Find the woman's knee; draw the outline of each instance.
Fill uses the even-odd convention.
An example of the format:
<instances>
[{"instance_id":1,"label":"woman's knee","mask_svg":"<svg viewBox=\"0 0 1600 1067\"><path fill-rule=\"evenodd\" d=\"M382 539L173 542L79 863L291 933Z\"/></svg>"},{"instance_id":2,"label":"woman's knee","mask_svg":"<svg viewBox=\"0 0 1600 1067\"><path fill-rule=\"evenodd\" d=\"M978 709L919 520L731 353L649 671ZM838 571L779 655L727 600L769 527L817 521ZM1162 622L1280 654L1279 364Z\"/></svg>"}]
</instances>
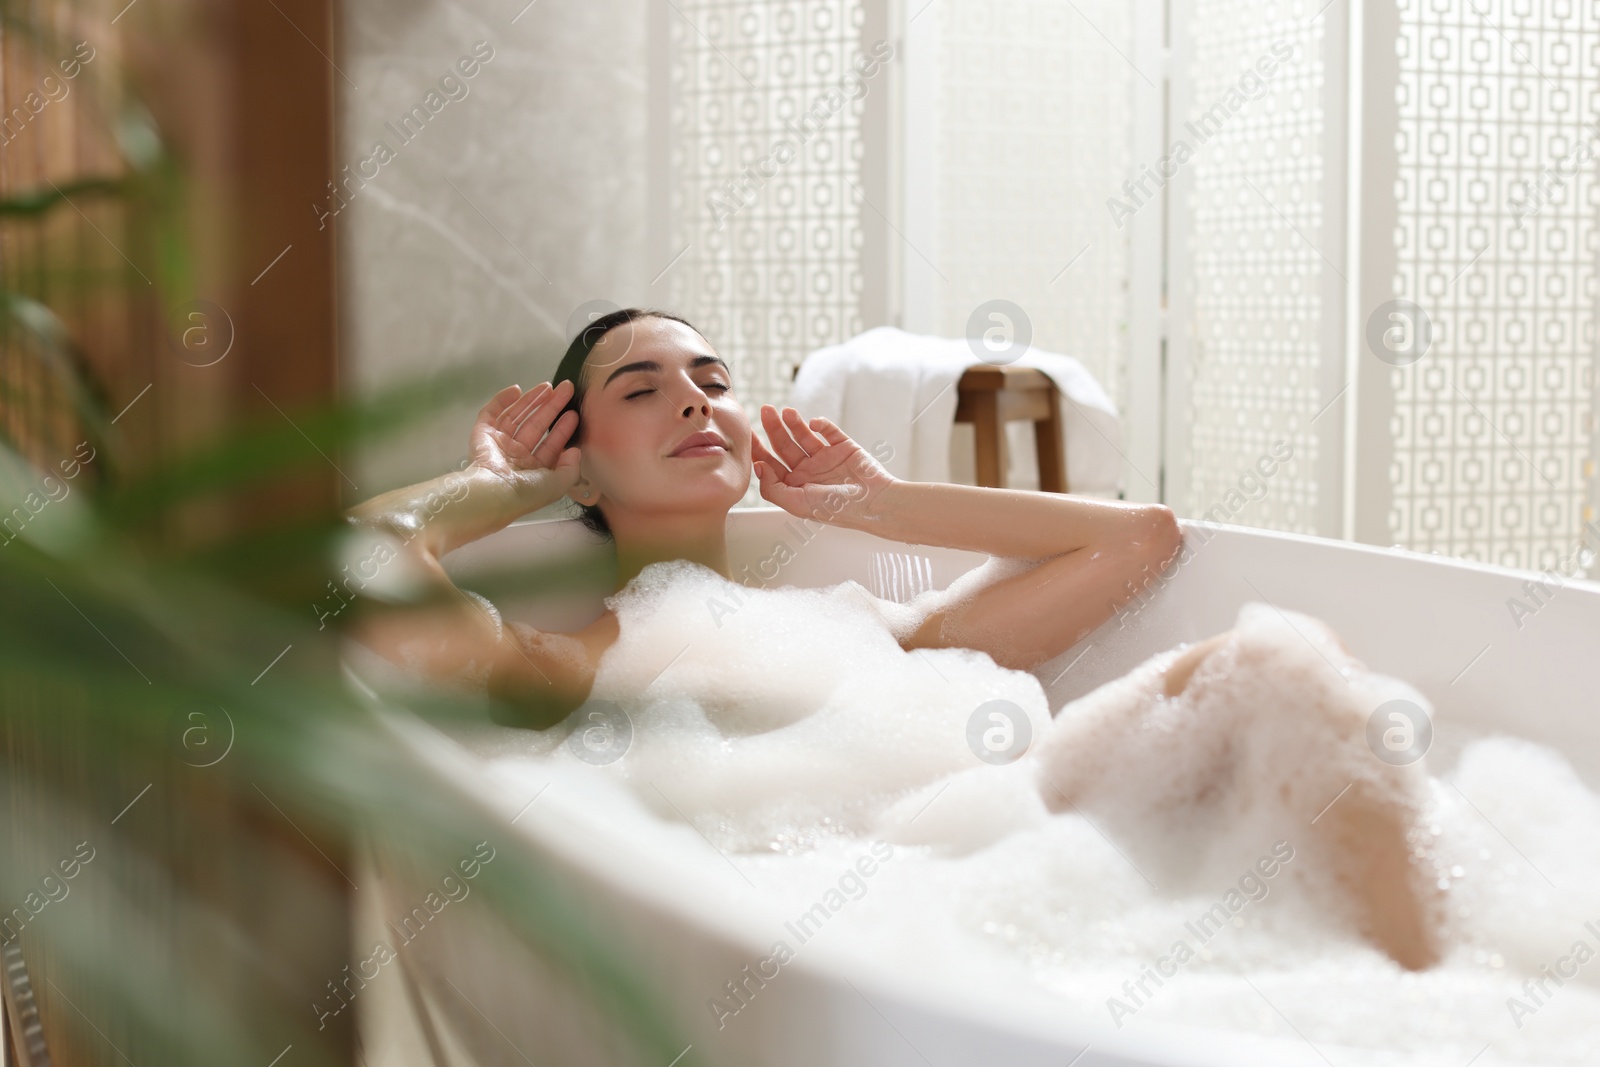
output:
<instances>
[{"instance_id":1,"label":"woman's knee","mask_svg":"<svg viewBox=\"0 0 1600 1067\"><path fill-rule=\"evenodd\" d=\"M1230 629L1189 647L1180 654L1165 671L1163 691L1167 697L1177 697L1187 685L1193 673L1207 656L1226 641L1232 633Z\"/></svg>"}]
</instances>

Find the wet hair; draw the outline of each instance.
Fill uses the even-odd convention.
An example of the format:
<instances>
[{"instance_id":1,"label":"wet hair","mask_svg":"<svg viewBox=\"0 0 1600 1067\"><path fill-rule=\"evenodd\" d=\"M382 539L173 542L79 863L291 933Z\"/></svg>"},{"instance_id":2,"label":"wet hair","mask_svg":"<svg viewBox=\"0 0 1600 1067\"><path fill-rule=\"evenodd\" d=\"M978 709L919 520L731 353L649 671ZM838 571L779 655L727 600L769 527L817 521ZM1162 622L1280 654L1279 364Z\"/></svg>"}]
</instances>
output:
<instances>
[{"instance_id":1,"label":"wet hair","mask_svg":"<svg viewBox=\"0 0 1600 1067\"><path fill-rule=\"evenodd\" d=\"M591 351L609 331L616 327L643 318L659 318L678 322L699 332L691 323L676 314L649 308L623 308L598 317L586 326L573 338L550 381L553 387L567 379L574 383L573 393L563 410L579 411L585 390L581 372ZM598 505L577 504L579 512L577 518L585 527L608 538L613 535ZM581 419L568 444L581 445L583 426Z\"/></svg>"}]
</instances>

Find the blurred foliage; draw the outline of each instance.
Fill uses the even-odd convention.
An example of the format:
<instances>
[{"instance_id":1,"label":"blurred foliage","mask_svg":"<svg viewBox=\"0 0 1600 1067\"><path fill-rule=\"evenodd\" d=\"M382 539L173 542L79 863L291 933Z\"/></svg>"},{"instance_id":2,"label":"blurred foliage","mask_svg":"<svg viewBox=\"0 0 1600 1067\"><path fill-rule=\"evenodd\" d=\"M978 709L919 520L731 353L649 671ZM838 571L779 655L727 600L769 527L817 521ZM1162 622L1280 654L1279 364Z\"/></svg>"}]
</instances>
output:
<instances>
[{"instance_id":1,"label":"blurred foliage","mask_svg":"<svg viewBox=\"0 0 1600 1067\"><path fill-rule=\"evenodd\" d=\"M19 291L0 291L0 338L10 359L33 360L94 452L97 477L78 479L27 461L29 443L0 427L0 635L0 794L6 801L0 920L12 916L33 982L48 1028L94 1062L269 1064L292 1044L295 1065L350 1062L351 1039L330 1040L316 1009L329 989L305 983L328 955L327 932L348 936L351 867L360 841L380 840L427 869L447 868L487 838L499 853L475 885L519 939L569 971L647 1061L670 1063L683 1046L604 932L591 929L531 849L516 848L510 827L395 741L341 674L341 645L353 611L324 630L307 595L332 579L352 529L337 513L227 534L198 547L152 541L148 532L181 508L257 490L323 462L305 443L330 457L378 445L459 403L479 404L509 378L503 362L399 384L377 394L231 428L222 436L153 464L133 464L106 409L107 394L53 303ZM170 305L194 290L195 263L184 221L191 189L184 168L128 85L107 82L103 63L90 86L124 156L121 173L14 191L0 202L0 226L37 226L87 200L120 202L158 255L157 300ZM476 585L491 597L524 595L594 578L572 562L487 576ZM29 43L52 56L59 41L33 20L34 6L4 2L0 14L12 51ZM435 693L409 709L439 719L484 718L482 702ZM78 301L115 291L97 277L51 290ZM68 878L63 870L81 842L94 855Z\"/></svg>"}]
</instances>

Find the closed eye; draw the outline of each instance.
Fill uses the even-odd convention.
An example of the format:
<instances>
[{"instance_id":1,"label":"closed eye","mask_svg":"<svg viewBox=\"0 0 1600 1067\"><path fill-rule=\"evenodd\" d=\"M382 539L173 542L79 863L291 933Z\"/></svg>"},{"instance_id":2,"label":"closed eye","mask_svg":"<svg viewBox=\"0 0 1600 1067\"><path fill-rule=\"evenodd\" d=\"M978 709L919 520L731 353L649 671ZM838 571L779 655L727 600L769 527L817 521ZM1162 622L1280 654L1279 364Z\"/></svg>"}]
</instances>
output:
<instances>
[{"instance_id":1,"label":"closed eye","mask_svg":"<svg viewBox=\"0 0 1600 1067\"><path fill-rule=\"evenodd\" d=\"M725 392L729 391L731 387L727 384L719 382L708 382L701 387L704 389ZM630 400L655 392L655 390L646 388L625 395L625 399Z\"/></svg>"}]
</instances>

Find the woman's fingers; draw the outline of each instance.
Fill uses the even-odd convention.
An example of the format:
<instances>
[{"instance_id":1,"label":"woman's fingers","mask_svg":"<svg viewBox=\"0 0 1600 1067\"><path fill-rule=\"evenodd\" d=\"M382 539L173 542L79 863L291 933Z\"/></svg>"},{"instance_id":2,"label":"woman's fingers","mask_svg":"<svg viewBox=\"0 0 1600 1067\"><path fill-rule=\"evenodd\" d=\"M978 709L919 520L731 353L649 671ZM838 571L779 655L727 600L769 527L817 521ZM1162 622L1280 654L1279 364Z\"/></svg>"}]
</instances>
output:
<instances>
[{"instance_id":1,"label":"woman's fingers","mask_svg":"<svg viewBox=\"0 0 1600 1067\"><path fill-rule=\"evenodd\" d=\"M554 468L560 459L567 443L578 424L578 412L569 410L563 412L557 417L542 441L532 451L535 462L541 467Z\"/></svg>"},{"instance_id":2,"label":"woman's fingers","mask_svg":"<svg viewBox=\"0 0 1600 1067\"><path fill-rule=\"evenodd\" d=\"M752 460L762 462L772 474L776 475L781 480L790 470L789 466L776 456L763 444L758 436L752 431L751 437L752 443Z\"/></svg>"},{"instance_id":3,"label":"woman's fingers","mask_svg":"<svg viewBox=\"0 0 1600 1067\"><path fill-rule=\"evenodd\" d=\"M810 453L793 439L791 430L784 422L773 405L762 405L761 416L772 449L789 469L793 469L806 459Z\"/></svg>"},{"instance_id":4,"label":"woman's fingers","mask_svg":"<svg viewBox=\"0 0 1600 1067\"><path fill-rule=\"evenodd\" d=\"M514 402L523 395L519 385L513 384L504 388L493 396L480 410L478 417L479 421L494 421Z\"/></svg>"},{"instance_id":5,"label":"woman's fingers","mask_svg":"<svg viewBox=\"0 0 1600 1067\"><path fill-rule=\"evenodd\" d=\"M521 421L526 418L528 413L544 401L551 391L547 383L540 383L524 393L524 394L502 412L497 421L497 427L509 434L514 434Z\"/></svg>"},{"instance_id":6,"label":"woman's fingers","mask_svg":"<svg viewBox=\"0 0 1600 1067\"><path fill-rule=\"evenodd\" d=\"M794 443L787 429L783 424L776 408L769 404L763 404L760 409L760 417L770 443L767 449L785 465L785 469L793 468L806 458L805 452Z\"/></svg>"},{"instance_id":7,"label":"woman's fingers","mask_svg":"<svg viewBox=\"0 0 1600 1067\"><path fill-rule=\"evenodd\" d=\"M760 495L769 502L793 513L804 499L804 490L787 484L784 480L786 469L768 453L763 450L763 455L753 459L753 470L757 478Z\"/></svg>"},{"instance_id":8,"label":"woman's fingers","mask_svg":"<svg viewBox=\"0 0 1600 1067\"><path fill-rule=\"evenodd\" d=\"M827 442L808 426L797 410L791 407L785 407L782 413L784 423L796 443L809 455L814 455L827 447Z\"/></svg>"},{"instance_id":9,"label":"woman's fingers","mask_svg":"<svg viewBox=\"0 0 1600 1067\"><path fill-rule=\"evenodd\" d=\"M840 428L824 417L819 416L810 421L812 428L816 430L828 445L847 444L852 441Z\"/></svg>"},{"instance_id":10,"label":"woman's fingers","mask_svg":"<svg viewBox=\"0 0 1600 1067\"><path fill-rule=\"evenodd\" d=\"M752 431L752 457L753 471L758 480L759 492L763 499L797 516L805 516L806 489L791 485L786 478L793 472L764 445Z\"/></svg>"},{"instance_id":11,"label":"woman's fingers","mask_svg":"<svg viewBox=\"0 0 1600 1067\"><path fill-rule=\"evenodd\" d=\"M571 393L570 382L564 382L554 388L546 390L541 397L530 405L527 411L523 412L512 430L512 436L520 443L531 450L537 445L566 405Z\"/></svg>"}]
</instances>

